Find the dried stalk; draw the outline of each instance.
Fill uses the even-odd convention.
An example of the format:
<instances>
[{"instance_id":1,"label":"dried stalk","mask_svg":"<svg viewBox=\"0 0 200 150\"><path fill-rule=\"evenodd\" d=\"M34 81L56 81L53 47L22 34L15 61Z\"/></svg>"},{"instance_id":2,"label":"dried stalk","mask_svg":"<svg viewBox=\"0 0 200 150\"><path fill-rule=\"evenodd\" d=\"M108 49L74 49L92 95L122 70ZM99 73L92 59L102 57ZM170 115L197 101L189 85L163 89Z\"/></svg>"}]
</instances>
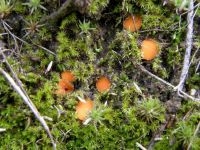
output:
<instances>
[{"instance_id":1,"label":"dried stalk","mask_svg":"<svg viewBox=\"0 0 200 150\"><path fill-rule=\"evenodd\" d=\"M194 10L193 12L194 4L193 0L191 0L189 6L189 10L192 10L188 12L187 19L188 26L187 27L186 45L186 50L184 58L183 66L182 71L180 76L180 80L179 83L176 88L179 95L180 95L181 92L179 91L182 91L184 86L185 81L187 77L190 64L190 59L192 47L193 38L192 40L193 34L193 18Z\"/></svg>"},{"instance_id":2,"label":"dried stalk","mask_svg":"<svg viewBox=\"0 0 200 150\"><path fill-rule=\"evenodd\" d=\"M42 125L46 131L53 145L53 149L56 150L56 144L51 133L50 132L49 128L43 117L42 117L35 106L30 99L26 96L28 94L25 94L22 90L16 83L10 75L1 68L0 69L0 73L5 77L16 92L21 96L24 101L28 106L34 114L35 116L39 121Z\"/></svg>"}]
</instances>

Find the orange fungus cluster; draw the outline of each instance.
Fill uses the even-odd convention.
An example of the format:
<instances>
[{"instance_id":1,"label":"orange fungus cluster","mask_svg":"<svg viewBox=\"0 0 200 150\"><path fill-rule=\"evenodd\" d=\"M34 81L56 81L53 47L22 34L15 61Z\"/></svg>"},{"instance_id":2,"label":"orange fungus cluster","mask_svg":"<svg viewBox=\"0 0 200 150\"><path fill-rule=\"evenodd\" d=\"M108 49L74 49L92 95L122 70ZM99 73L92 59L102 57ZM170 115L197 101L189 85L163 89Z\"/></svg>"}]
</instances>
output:
<instances>
[{"instance_id":1,"label":"orange fungus cluster","mask_svg":"<svg viewBox=\"0 0 200 150\"><path fill-rule=\"evenodd\" d=\"M149 38L142 41L141 46L141 55L142 59L147 60L151 60L155 58L159 52L159 45L157 41ZM132 32L138 31L141 28L142 24L142 17L139 15L131 15L127 16L123 22L123 27L124 29L129 31Z\"/></svg>"},{"instance_id":2,"label":"orange fungus cluster","mask_svg":"<svg viewBox=\"0 0 200 150\"><path fill-rule=\"evenodd\" d=\"M75 81L75 77L71 71L65 71L61 73L61 79L60 79L58 84L58 88L56 92L56 94L60 95L64 95L70 93L74 90L74 87L73 82Z\"/></svg>"}]
</instances>

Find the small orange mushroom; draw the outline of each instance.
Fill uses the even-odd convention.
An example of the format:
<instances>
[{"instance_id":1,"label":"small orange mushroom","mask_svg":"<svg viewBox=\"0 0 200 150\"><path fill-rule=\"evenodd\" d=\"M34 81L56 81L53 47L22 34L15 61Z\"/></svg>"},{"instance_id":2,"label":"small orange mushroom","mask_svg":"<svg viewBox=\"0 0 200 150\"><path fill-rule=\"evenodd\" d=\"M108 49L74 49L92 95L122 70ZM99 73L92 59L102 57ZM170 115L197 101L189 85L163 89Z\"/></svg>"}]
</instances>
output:
<instances>
[{"instance_id":1,"label":"small orange mushroom","mask_svg":"<svg viewBox=\"0 0 200 150\"><path fill-rule=\"evenodd\" d=\"M79 102L76 107L76 115L78 119L82 121L86 120L88 115L92 110L94 106L94 102L88 98L84 101L86 102L79 101Z\"/></svg>"},{"instance_id":2,"label":"small orange mushroom","mask_svg":"<svg viewBox=\"0 0 200 150\"><path fill-rule=\"evenodd\" d=\"M111 86L111 82L110 81L107 77L103 76L101 76L96 82L96 87L99 92L105 92L109 90Z\"/></svg>"},{"instance_id":3,"label":"small orange mushroom","mask_svg":"<svg viewBox=\"0 0 200 150\"><path fill-rule=\"evenodd\" d=\"M64 95L73 91L74 89L74 85L73 84L62 79L61 79L58 84L58 91L57 89L56 94L63 95Z\"/></svg>"},{"instance_id":4,"label":"small orange mushroom","mask_svg":"<svg viewBox=\"0 0 200 150\"><path fill-rule=\"evenodd\" d=\"M141 46L141 52L142 58L146 60L150 60L154 59L157 55L159 51L159 46L157 41L153 39L144 39L146 40L142 41Z\"/></svg>"},{"instance_id":5,"label":"small orange mushroom","mask_svg":"<svg viewBox=\"0 0 200 150\"><path fill-rule=\"evenodd\" d=\"M73 73L70 71L65 71L61 73L61 77L62 79L67 81L70 82L74 82L75 81L75 77Z\"/></svg>"},{"instance_id":6,"label":"small orange mushroom","mask_svg":"<svg viewBox=\"0 0 200 150\"><path fill-rule=\"evenodd\" d=\"M123 22L123 28L129 31L134 32L140 29L142 24L142 20L140 15L129 15Z\"/></svg>"}]
</instances>

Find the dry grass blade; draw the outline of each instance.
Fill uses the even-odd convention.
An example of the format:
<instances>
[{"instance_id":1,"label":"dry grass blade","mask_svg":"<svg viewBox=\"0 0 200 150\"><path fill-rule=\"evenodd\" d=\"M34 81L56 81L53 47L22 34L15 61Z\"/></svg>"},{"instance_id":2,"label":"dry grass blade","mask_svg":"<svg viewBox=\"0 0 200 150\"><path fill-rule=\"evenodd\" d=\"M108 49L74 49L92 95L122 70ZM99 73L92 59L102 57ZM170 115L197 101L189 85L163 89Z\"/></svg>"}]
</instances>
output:
<instances>
[{"instance_id":1,"label":"dry grass blade","mask_svg":"<svg viewBox=\"0 0 200 150\"><path fill-rule=\"evenodd\" d=\"M147 150L145 147L140 144L141 143L136 142L136 146L140 148L142 150Z\"/></svg>"},{"instance_id":2,"label":"dry grass blade","mask_svg":"<svg viewBox=\"0 0 200 150\"><path fill-rule=\"evenodd\" d=\"M7 130L4 128L0 128L0 132L5 132Z\"/></svg>"},{"instance_id":3,"label":"dry grass blade","mask_svg":"<svg viewBox=\"0 0 200 150\"><path fill-rule=\"evenodd\" d=\"M41 116L37 109L31 101L22 90L16 83L10 75L1 68L0 69L0 73L7 79L10 84L14 89L22 98L23 100L29 107L34 114L35 116L40 122L46 131L51 140L51 141L53 145L53 149L55 150L56 148L56 143L54 141L53 137L50 132L49 128L43 117Z\"/></svg>"}]
</instances>

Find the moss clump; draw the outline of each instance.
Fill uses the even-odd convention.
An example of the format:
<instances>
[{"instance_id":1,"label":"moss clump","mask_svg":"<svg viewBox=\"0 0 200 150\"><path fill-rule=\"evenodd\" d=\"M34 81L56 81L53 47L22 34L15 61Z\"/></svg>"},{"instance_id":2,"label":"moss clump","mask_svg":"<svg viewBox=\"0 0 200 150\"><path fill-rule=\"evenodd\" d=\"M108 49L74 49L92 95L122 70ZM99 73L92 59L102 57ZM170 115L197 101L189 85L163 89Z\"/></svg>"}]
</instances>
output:
<instances>
[{"instance_id":1,"label":"moss clump","mask_svg":"<svg viewBox=\"0 0 200 150\"><path fill-rule=\"evenodd\" d=\"M88 9L89 15L97 15L101 12L102 12L103 9L108 5L109 1L110 0L94 0L89 4Z\"/></svg>"},{"instance_id":2,"label":"moss clump","mask_svg":"<svg viewBox=\"0 0 200 150\"><path fill-rule=\"evenodd\" d=\"M200 140L197 134L194 137L194 134L196 127L199 122L199 104L191 103L192 102L187 102L183 104L181 109L178 111L178 115L176 117L176 125L173 127L170 126L166 133L163 136L163 140L159 141L155 146L155 149L168 148L173 149L177 149L181 148L182 149L187 148L189 144L191 144L191 148L197 150L195 149L199 149L199 144ZM185 114L184 117L183 119L183 114Z\"/></svg>"}]
</instances>

